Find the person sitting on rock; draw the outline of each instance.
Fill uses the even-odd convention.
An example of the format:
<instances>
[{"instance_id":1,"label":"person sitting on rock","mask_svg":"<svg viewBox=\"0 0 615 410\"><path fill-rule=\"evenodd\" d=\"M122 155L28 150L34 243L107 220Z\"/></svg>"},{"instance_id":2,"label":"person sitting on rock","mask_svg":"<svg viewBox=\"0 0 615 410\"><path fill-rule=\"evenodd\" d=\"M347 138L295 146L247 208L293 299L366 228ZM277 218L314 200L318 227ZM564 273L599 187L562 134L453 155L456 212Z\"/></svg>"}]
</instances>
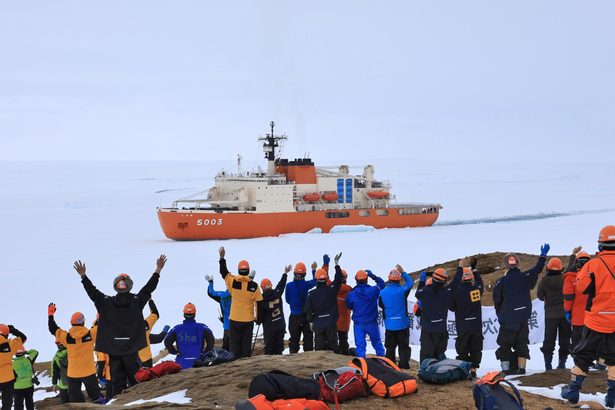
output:
<instances>
[{"instance_id":1,"label":"person sitting on rock","mask_svg":"<svg viewBox=\"0 0 615 410\"><path fill-rule=\"evenodd\" d=\"M196 322L195 318L197 310L194 304L189 303L184 306L183 312L184 320L182 324L177 325L170 330L164 341L164 345L170 354L176 355L175 361L184 369L193 367L195 360L200 360L202 354L209 351L214 348L215 339L211 330L205 324Z\"/></svg>"}]
</instances>

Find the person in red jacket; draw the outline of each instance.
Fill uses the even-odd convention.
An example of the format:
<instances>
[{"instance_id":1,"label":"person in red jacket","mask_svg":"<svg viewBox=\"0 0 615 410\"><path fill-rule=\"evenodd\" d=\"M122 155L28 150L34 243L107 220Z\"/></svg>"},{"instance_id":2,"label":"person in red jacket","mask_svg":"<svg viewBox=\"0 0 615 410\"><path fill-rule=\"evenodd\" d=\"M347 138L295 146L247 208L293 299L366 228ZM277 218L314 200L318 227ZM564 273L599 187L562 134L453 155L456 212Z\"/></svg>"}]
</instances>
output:
<instances>
[{"instance_id":1,"label":"person in red jacket","mask_svg":"<svg viewBox=\"0 0 615 410\"><path fill-rule=\"evenodd\" d=\"M349 355L348 332L349 332L351 317L351 312L346 305L346 297L348 293L353 288L347 284L347 272L342 268L342 284L338 292L337 299L338 312L339 316L336 324L338 337L338 353L344 355Z\"/></svg>"},{"instance_id":2,"label":"person in red jacket","mask_svg":"<svg viewBox=\"0 0 615 410\"><path fill-rule=\"evenodd\" d=\"M585 328L580 341L573 353L575 366L571 369L571 380L568 386L562 389L560 396L572 403L578 403L581 387L594 360L598 353L602 355L608 368L607 375L607 389L605 403L608 408L615 407L615 296L615 243L615 226L610 225L603 228L599 234L598 243L599 251L595 258L588 261L577 275L577 287L588 295L584 321Z\"/></svg>"}]
</instances>

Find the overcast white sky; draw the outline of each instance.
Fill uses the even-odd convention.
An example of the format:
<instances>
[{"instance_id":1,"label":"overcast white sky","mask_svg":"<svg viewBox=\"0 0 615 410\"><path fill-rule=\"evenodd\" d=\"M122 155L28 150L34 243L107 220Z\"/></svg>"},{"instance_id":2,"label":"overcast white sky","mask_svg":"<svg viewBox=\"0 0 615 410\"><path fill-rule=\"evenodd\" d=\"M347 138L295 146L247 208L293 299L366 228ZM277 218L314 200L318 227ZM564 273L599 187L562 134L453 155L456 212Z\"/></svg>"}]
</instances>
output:
<instances>
[{"instance_id":1,"label":"overcast white sky","mask_svg":"<svg viewBox=\"0 0 615 410\"><path fill-rule=\"evenodd\" d=\"M342 158L432 157L447 159L514 159L519 161L566 160L612 160L615 136L615 1L534 0L522 1L251 1L114 1L94 2L53 0L0 2L0 160L82 159L231 159L239 152L249 159L262 157L255 137L265 132L271 119L291 138L285 149L290 157L309 152L321 162Z\"/></svg>"}]
</instances>

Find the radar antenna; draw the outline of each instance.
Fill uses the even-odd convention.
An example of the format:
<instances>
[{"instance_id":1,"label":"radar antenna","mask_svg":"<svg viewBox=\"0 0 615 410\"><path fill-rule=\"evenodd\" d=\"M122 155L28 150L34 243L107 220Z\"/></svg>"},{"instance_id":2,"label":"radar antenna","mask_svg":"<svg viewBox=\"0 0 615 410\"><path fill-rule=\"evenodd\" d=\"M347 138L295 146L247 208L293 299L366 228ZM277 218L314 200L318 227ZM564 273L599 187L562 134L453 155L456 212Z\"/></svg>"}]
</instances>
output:
<instances>
[{"instance_id":1,"label":"radar antenna","mask_svg":"<svg viewBox=\"0 0 615 410\"><path fill-rule=\"evenodd\" d=\"M287 140L287 136L283 134L281 135L275 135L274 132L275 122L271 121L270 125L271 129L271 133L264 136L260 136L258 139L259 141L263 141L263 150L266 158L268 162L268 167L269 175L275 174L275 161L276 157L275 152L276 148L280 147L279 141Z\"/></svg>"}]
</instances>

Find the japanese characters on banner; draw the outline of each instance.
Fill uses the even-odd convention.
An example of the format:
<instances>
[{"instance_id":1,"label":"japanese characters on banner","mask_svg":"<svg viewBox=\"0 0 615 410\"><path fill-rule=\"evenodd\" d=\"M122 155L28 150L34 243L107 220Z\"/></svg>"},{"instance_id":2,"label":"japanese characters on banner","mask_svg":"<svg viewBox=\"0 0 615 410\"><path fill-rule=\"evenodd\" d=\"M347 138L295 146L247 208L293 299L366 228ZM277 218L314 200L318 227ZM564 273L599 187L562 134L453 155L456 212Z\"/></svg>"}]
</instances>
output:
<instances>
[{"instance_id":1,"label":"japanese characters on banner","mask_svg":"<svg viewBox=\"0 0 615 410\"><path fill-rule=\"evenodd\" d=\"M489 350L499 348L496 342L499 330L499 324L494 306L482 306L482 313L484 344L483 348ZM530 344L537 344L542 343L544 337L544 302L534 298L532 302L532 311L530 319L528 320L529 330L529 340ZM416 299L412 296L408 301L410 324L410 345L420 345L420 317L416 317L412 312ZM455 339L457 335L454 313L449 311L448 318L448 330L449 336L448 349L455 349ZM380 310L378 319L383 341L385 332L384 325L382 318L382 313Z\"/></svg>"}]
</instances>

